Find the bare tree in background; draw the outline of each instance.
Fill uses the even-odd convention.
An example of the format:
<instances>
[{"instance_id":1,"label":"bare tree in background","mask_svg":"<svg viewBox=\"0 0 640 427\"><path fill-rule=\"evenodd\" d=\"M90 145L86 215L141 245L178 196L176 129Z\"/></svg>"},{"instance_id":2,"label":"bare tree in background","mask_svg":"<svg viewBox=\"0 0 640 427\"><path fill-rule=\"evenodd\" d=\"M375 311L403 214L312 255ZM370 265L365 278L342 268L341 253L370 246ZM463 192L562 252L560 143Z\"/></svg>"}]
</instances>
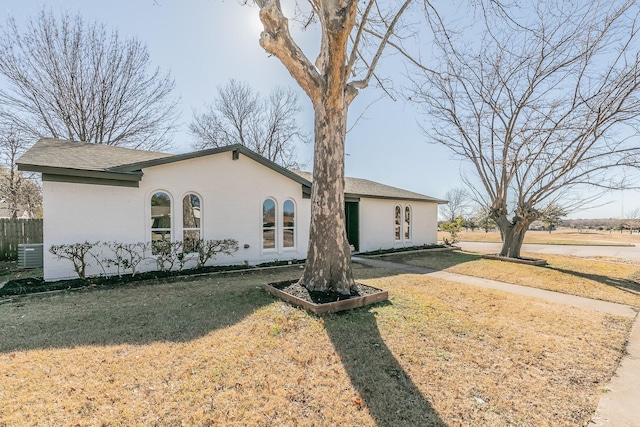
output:
<instances>
[{"instance_id":1,"label":"bare tree in background","mask_svg":"<svg viewBox=\"0 0 640 427\"><path fill-rule=\"evenodd\" d=\"M0 74L9 84L9 90L0 90L0 101L13 116L13 120L21 131L33 137L42 136L144 149L162 149L168 146L171 132L176 123L176 100L172 95L175 84L170 75L151 69L147 49L140 41L133 39L121 40L116 31L108 32L105 26L96 23L86 24L80 15L63 14L58 20L50 11L42 10L35 19L29 21L23 32L12 17L8 18L0 38Z\"/></svg>"},{"instance_id":2,"label":"bare tree in background","mask_svg":"<svg viewBox=\"0 0 640 427\"><path fill-rule=\"evenodd\" d=\"M10 218L14 219L21 215L25 210L29 217L35 217L39 215L42 207L42 195L40 187L37 182L30 176L18 171L15 161L25 152L29 145L24 137L11 123L0 121L0 150L2 158L2 166L0 166L0 198L6 203Z\"/></svg>"},{"instance_id":3,"label":"bare tree in background","mask_svg":"<svg viewBox=\"0 0 640 427\"><path fill-rule=\"evenodd\" d=\"M302 166L297 160L296 149L299 144L307 142L309 138L297 121L296 116L301 110L297 94L289 89L275 88L268 97L263 98L247 84L232 79L224 86L218 88L218 94L213 103L206 106L204 112L195 115L189 128L196 141L192 146L196 149L214 148L234 144L241 144L286 168L298 169Z\"/></svg>"},{"instance_id":4,"label":"bare tree in background","mask_svg":"<svg viewBox=\"0 0 640 427\"><path fill-rule=\"evenodd\" d=\"M629 230L630 234L632 234L634 230L640 232L640 207L636 207L636 208L628 212L625 216L625 225Z\"/></svg>"},{"instance_id":5,"label":"bare tree in background","mask_svg":"<svg viewBox=\"0 0 640 427\"><path fill-rule=\"evenodd\" d=\"M567 214L563 207L553 203L541 209L539 209L540 213L540 220L549 233L554 229L562 222L562 218L566 216Z\"/></svg>"},{"instance_id":6,"label":"bare tree in background","mask_svg":"<svg viewBox=\"0 0 640 427\"><path fill-rule=\"evenodd\" d=\"M497 226L491 217L490 213L491 211L489 207L480 205L476 209L472 215L472 219L477 227L481 228L487 233L492 230Z\"/></svg>"},{"instance_id":7,"label":"bare tree in background","mask_svg":"<svg viewBox=\"0 0 640 427\"><path fill-rule=\"evenodd\" d=\"M445 199L449 202L446 204L440 205L440 213L443 220L450 222L455 222L458 217L465 218L469 212L471 206L471 202L465 190L461 188L452 188L446 192Z\"/></svg>"},{"instance_id":8,"label":"bare tree in background","mask_svg":"<svg viewBox=\"0 0 640 427\"><path fill-rule=\"evenodd\" d=\"M417 85L414 99L424 104L432 119L425 131L431 141L443 144L459 157L472 163L478 179L475 191L490 209L490 215L503 233L502 256L519 257L523 240L529 224L540 217L542 207L552 204L560 206L567 212L595 201L601 194L587 198L578 196L578 191L588 186L604 190L628 187L623 171L640 165L640 144L629 136L637 134L636 126L640 111L638 92L640 81L637 1L553 2L533 2L518 5L526 17L522 22L493 20L490 14L485 14L480 33L468 29L465 34L473 34L474 40L463 40L443 31L436 33L436 45L440 53L440 68L434 72L424 72L424 81Z\"/></svg>"}]
</instances>

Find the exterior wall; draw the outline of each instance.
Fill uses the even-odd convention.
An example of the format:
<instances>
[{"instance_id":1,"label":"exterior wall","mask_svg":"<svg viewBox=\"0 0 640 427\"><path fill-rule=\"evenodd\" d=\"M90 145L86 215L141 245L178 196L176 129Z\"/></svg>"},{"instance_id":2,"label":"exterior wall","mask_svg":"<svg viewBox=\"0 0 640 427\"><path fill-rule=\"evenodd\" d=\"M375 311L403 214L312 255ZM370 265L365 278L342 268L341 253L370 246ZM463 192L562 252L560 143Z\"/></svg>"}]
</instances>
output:
<instances>
[{"instance_id":1,"label":"exterior wall","mask_svg":"<svg viewBox=\"0 0 640 427\"><path fill-rule=\"evenodd\" d=\"M115 241L124 243L151 242L151 196L160 190L171 196L171 227L173 240L182 240L182 201L185 195L194 192L201 200L201 238L206 239L237 239L239 250L231 256L222 255L209 263L218 265L247 263L255 264L277 260L304 259L307 251L311 200L302 198L301 185L261 164L241 154L239 160L232 160L232 152L224 153L146 168L139 188L52 182L43 181L44 229L44 262L45 280L57 280L77 277L69 260L57 260L48 250L51 245L101 241ZM425 202L361 198L359 210L360 252L437 243L437 204ZM277 231L276 249L262 249L262 203L269 197L276 202ZM284 202L290 199L295 203L295 248L282 248L282 210ZM394 234L394 210L396 205L411 207L411 239L396 241ZM151 257L138 267L139 271L157 269L155 260ZM101 274L102 270L90 259L87 275ZM117 272L114 266L106 274L113 274Z\"/></svg>"},{"instance_id":2,"label":"exterior wall","mask_svg":"<svg viewBox=\"0 0 640 427\"><path fill-rule=\"evenodd\" d=\"M43 181L43 210L44 214L43 229L43 260L45 281L77 277L69 260L58 260L49 251L50 245L102 241L113 241L128 242L145 241L144 217L140 202L138 189L132 188L63 183ZM98 272L96 263L89 261L93 268L88 269L87 273Z\"/></svg>"},{"instance_id":3,"label":"exterior wall","mask_svg":"<svg viewBox=\"0 0 640 427\"><path fill-rule=\"evenodd\" d=\"M219 154L151 167L143 170L144 174L139 188L50 182L43 182L44 224L44 257L45 281L77 277L70 261L57 259L47 251L52 244L77 243L88 241L149 242L151 238L151 217L150 198L156 192L161 191L171 195L172 240L182 240L182 198L192 192L201 199L201 238L206 239L237 239L240 249L232 256L222 255L209 264L254 264L276 260L301 259L306 257L310 212L310 200L302 198L301 185L241 154L239 160L232 160L232 152L224 152ZM276 249L262 250L262 203L268 197L276 202L278 219ZM282 248L282 205L288 198L294 201L296 209L295 248ZM156 269L155 260L149 258L139 270ZM99 274L103 271L93 265L86 274ZM111 274L116 272L114 267L106 273Z\"/></svg>"},{"instance_id":4,"label":"exterior wall","mask_svg":"<svg viewBox=\"0 0 640 427\"><path fill-rule=\"evenodd\" d=\"M437 243L437 203L367 198L361 198L359 211L360 221L359 227L360 233L360 252L375 251L373 250L416 246ZM409 241L403 238L399 241L395 241L395 208L399 204L403 213L406 206L411 208L411 228Z\"/></svg>"}]
</instances>

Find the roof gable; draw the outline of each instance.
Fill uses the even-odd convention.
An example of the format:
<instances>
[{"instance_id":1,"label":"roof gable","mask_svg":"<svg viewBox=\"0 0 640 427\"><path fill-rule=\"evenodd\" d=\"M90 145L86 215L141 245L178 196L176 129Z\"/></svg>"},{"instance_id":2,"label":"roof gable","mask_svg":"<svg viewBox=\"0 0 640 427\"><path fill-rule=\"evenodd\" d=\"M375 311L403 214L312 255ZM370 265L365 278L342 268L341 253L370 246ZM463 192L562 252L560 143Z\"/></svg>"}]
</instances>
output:
<instances>
[{"instance_id":1,"label":"roof gable","mask_svg":"<svg viewBox=\"0 0 640 427\"><path fill-rule=\"evenodd\" d=\"M116 172L132 172L141 171L142 169L172 163L228 152L232 153L233 158L238 158L240 153L263 165L285 176L294 181L307 186L311 185L310 181L299 175L271 161L240 144L232 145L214 148L210 149L158 158L132 163L119 165L109 170Z\"/></svg>"},{"instance_id":2,"label":"roof gable","mask_svg":"<svg viewBox=\"0 0 640 427\"><path fill-rule=\"evenodd\" d=\"M100 185L113 185L137 187L143 175L143 169L228 152L236 159L242 154L306 187L310 187L311 183L304 178L288 170L241 145L232 145L182 154L173 154L116 147L107 145L68 141L51 138L42 138L17 161L20 170L43 173L43 180L62 182L77 182Z\"/></svg>"}]
</instances>

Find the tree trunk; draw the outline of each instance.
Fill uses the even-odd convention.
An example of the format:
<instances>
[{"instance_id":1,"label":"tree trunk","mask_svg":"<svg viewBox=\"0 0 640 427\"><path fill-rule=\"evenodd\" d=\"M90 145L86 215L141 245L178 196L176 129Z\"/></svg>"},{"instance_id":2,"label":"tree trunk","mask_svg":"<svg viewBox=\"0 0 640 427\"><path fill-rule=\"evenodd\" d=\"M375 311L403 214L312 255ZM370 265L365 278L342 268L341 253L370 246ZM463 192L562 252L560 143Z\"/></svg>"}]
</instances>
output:
<instances>
[{"instance_id":1,"label":"tree trunk","mask_svg":"<svg viewBox=\"0 0 640 427\"><path fill-rule=\"evenodd\" d=\"M17 187L15 167L15 160L12 154L10 169L8 190L9 196L7 201L7 205L9 213L10 219L17 219L18 207L17 193L18 193Z\"/></svg>"},{"instance_id":2,"label":"tree trunk","mask_svg":"<svg viewBox=\"0 0 640 427\"><path fill-rule=\"evenodd\" d=\"M511 223L503 229L501 228L503 243L500 255L501 256L512 258L521 258L520 254L525 235L528 228L529 222L519 221L515 224Z\"/></svg>"},{"instance_id":3,"label":"tree trunk","mask_svg":"<svg viewBox=\"0 0 640 427\"><path fill-rule=\"evenodd\" d=\"M308 253L304 271L300 283L310 290L327 292L332 291L348 295L355 285L352 274L350 254L350 246L347 239L345 222L344 179L344 147L346 131L347 108L337 108L325 105L315 105L315 134L313 180L311 199L311 218Z\"/></svg>"}]
</instances>

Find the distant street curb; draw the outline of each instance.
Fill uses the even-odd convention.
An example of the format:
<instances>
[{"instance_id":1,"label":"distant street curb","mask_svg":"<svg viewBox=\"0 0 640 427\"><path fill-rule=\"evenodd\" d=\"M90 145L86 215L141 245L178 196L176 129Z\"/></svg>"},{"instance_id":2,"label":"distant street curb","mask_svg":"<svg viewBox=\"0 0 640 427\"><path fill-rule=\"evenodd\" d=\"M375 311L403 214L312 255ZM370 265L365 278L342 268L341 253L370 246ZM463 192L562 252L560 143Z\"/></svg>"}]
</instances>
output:
<instances>
[{"instance_id":1,"label":"distant street curb","mask_svg":"<svg viewBox=\"0 0 640 427\"><path fill-rule=\"evenodd\" d=\"M636 247L636 244L625 244L609 243L599 244L577 243L542 243L538 242L532 243L525 242L524 245L536 245L559 246L574 246L597 247ZM499 244L502 242L496 242L467 240L463 240L459 242L472 243L480 243L495 244Z\"/></svg>"}]
</instances>

